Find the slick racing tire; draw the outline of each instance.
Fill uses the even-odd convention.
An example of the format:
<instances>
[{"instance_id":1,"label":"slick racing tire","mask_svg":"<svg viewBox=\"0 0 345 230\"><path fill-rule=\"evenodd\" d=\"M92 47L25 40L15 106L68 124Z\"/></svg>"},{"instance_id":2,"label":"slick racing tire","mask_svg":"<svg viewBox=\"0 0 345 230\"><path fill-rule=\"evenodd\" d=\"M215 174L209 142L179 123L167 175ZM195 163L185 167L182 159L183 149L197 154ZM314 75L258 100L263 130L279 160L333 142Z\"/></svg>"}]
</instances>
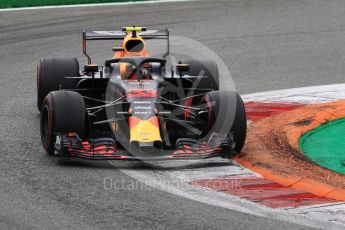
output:
<instances>
[{"instance_id":1,"label":"slick racing tire","mask_svg":"<svg viewBox=\"0 0 345 230\"><path fill-rule=\"evenodd\" d=\"M183 73L186 75L193 76L206 76L206 78L194 78L192 77L188 78L194 83L193 87L208 89L219 90L219 73L217 64L214 61L210 60L186 60L182 63L187 64L189 64L189 71Z\"/></svg>"},{"instance_id":2,"label":"slick racing tire","mask_svg":"<svg viewBox=\"0 0 345 230\"><path fill-rule=\"evenodd\" d=\"M206 105L208 111L206 120L206 124L207 123L205 132L209 134L212 132L219 133L230 132L233 136L234 146L233 144L232 148L235 153L239 153L242 149L245 143L246 137L247 124L245 108L241 97L237 92L229 91L213 91L207 93L202 100L202 103Z\"/></svg>"},{"instance_id":3,"label":"slick racing tire","mask_svg":"<svg viewBox=\"0 0 345 230\"><path fill-rule=\"evenodd\" d=\"M40 124L40 130L42 143L44 147L48 154L53 155L54 151L55 138L57 133L66 133L73 132L77 134L80 138L86 138L88 134L88 118L83 98L79 93L71 91L66 91L63 90L59 91L54 91L49 93L46 97L42 105L41 117Z\"/></svg>"},{"instance_id":4,"label":"slick racing tire","mask_svg":"<svg viewBox=\"0 0 345 230\"><path fill-rule=\"evenodd\" d=\"M61 86L64 89L74 89L79 79L65 79L65 77L71 77L80 76L79 69L79 61L75 58L62 58L54 57L52 58L42 58L39 63L37 67L37 107L40 112L41 110L43 101L48 94L52 91L59 90Z\"/></svg>"}]
</instances>

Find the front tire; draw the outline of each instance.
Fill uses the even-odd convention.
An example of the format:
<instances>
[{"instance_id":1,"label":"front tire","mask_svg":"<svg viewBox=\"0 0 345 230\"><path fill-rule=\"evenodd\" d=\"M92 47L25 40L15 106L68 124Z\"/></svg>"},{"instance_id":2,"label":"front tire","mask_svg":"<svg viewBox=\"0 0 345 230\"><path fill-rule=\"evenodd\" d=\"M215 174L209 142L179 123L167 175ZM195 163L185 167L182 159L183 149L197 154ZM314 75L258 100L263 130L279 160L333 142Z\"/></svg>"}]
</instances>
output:
<instances>
[{"instance_id":1,"label":"front tire","mask_svg":"<svg viewBox=\"0 0 345 230\"><path fill-rule=\"evenodd\" d=\"M231 132L233 135L233 139L234 143L233 150L235 153L239 153L242 149L245 143L246 138L247 124L246 114L244 105L241 97L237 92L227 91L213 91L207 93L202 100L202 103L206 104L208 109L207 123L205 132L208 133L213 132L226 134Z\"/></svg>"},{"instance_id":2,"label":"front tire","mask_svg":"<svg viewBox=\"0 0 345 230\"><path fill-rule=\"evenodd\" d=\"M42 144L48 154L53 155L54 153L54 148L56 133L67 133L72 132L76 133L79 137L83 138L87 137L88 133L88 123L87 114L82 96L78 93L70 91L53 91L48 94L44 101L42 105L40 128Z\"/></svg>"}]
</instances>

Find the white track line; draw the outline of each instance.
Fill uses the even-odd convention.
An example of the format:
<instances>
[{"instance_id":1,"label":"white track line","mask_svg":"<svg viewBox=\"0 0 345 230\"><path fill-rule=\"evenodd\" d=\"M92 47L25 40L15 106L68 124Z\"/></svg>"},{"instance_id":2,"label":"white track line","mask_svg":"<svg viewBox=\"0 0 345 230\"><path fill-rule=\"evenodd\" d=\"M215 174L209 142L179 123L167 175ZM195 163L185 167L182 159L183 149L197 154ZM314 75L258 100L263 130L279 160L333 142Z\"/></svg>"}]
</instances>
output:
<instances>
[{"instance_id":1,"label":"white track line","mask_svg":"<svg viewBox=\"0 0 345 230\"><path fill-rule=\"evenodd\" d=\"M303 215L307 215L311 218L318 220L326 220L330 223L333 223L345 226L345 204L343 203L338 203L334 204L317 206L308 206L302 207L295 209L291 209L292 213Z\"/></svg>"},{"instance_id":2,"label":"white track line","mask_svg":"<svg viewBox=\"0 0 345 230\"><path fill-rule=\"evenodd\" d=\"M77 8L92 7L111 6L135 5L144 4L168 3L175 2L179 2L194 1L192 0L150 0L148 1L126 2L109 3L91 4L86 4L66 5L46 6L32 7L28 7L8 8L0 9L0 12L23 11L30 10L39 10L52 9Z\"/></svg>"},{"instance_id":3,"label":"white track line","mask_svg":"<svg viewBox=\"0 0 345 230\"><path fill-rule=\"evenodd\" d=\"M242 97L244 101L267 102L277 102L296 103L311 104L328 102L341 99L345 99L345 84L332 84L334 85L329 85L308 87L287 89L271 91L250 94L244 95Z\"/></svg>"}]
</instances>

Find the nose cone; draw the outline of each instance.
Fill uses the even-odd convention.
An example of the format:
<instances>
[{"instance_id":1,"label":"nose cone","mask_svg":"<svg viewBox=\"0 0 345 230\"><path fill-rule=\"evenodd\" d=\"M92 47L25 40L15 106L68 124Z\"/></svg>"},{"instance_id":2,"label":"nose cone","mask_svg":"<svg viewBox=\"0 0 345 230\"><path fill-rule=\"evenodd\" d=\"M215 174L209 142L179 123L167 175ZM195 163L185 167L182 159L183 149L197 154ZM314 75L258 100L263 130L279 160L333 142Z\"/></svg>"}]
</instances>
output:
<instances>
[{"instance_id":1,"label":"nose cone","mask_svg":"<svg viewBox=\"0 0 345 230\"><path fill-rule=\"evenodd\" d=\"M134 142L143 143L151 143L158 142L156 141L162 142L161 136L160 133L158 117L156 116L151 117L151 118L146 120L142 120L136 117L132 116L129 118L130 138L130 143L136 141Z\"/></svg>"}]
</instances>

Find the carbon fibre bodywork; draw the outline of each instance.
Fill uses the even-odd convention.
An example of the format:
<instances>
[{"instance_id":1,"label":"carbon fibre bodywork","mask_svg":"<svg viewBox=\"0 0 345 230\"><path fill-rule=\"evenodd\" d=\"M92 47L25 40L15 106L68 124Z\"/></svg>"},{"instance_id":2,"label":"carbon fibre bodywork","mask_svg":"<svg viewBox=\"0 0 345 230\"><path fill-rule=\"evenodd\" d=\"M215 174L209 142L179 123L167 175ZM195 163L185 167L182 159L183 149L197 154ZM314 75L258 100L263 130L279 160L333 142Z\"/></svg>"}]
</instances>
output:
<instances>
[{"instance_id":1,"label":"carbon fibre bodywork","mask_svg":"<svg viewBox=\"0 0 345 230\"><path fill-rule=\"evenodd\" d=\"M85 108L86 123L84 128L77 119L81 131L85 129L82 137L71 128L64 126L63 131L51 131L52 126L47 123L56 121L50 119L49 113L56 113L55 109L46 109L41 118L41 136L42 140L54 140L54 154L64 159L77 158L100 160L143 160L190 159L207 158L217 156L230 156L233 149L233 135L228 131L224 134L210 131L210 102L202 100L207 93L218 89L218 71L215 65L217 76L207 75L192 75L184 74L182 70L188 72L189 64L179 64L181 69L176 68L166 71L166 57L169 53L169 44L163 58L149 57L145 49L144 39L169 39L168 30L162 31L157 30L138 33L142 29L134 28L127 29L132 32L101 31L83 32L83 51L89 61L79 76L63 76L63 84L59 84L59 90L78 92L72 97L78 97ZM112 48L115 52L113 57L106 60L103 66L91 64L91 59L86 50L86 40L109 40L123 40L121 47ZM66 88L67 83L74 81L74 87ZM52 132L54 137L42 137L42 134L47 135ZM38 82L41 82L39 70L38 75ZM64 99L69 100L66 93ZM140 45L134 49L134 44ZM78 115L84 112L78 110ZM57 97L59 93L51 95ZM40 65L38 69L44 68ZM69 115L63 112L64 116Z\"/></svg>"}]
</instances>

